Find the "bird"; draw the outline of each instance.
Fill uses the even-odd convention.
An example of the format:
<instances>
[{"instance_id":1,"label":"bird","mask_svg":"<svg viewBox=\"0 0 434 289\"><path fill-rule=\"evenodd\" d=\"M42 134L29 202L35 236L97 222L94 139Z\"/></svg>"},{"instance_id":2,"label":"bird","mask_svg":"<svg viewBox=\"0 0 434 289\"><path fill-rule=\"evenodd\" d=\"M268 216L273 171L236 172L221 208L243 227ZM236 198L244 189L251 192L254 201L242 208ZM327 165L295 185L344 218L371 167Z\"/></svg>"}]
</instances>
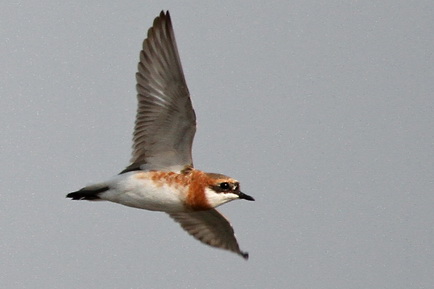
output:
<instances>
[{"instance_id":1,"label":"bird","mask_svg":"<svg viewBox=\"0 0 434 289\"><path fill-rule=\"evenodd\" d=\"M223 174L205 172L194 168L192 157L192 144L196 129L196 118L181 64L169 11L163 10L155 19L143 43L136 75L136 85L138 105L133 135L132 156L129 165L117 175L106 181L86 186L65 196L73 200L108 201L139 209L165 212L187 232L196 239L207 245L236 253L247 260L250 254L241 250L229 221L215 208L228 202L239 199L254 201L253 197L241 192L239 181Z\"/></svg>"}]
</instances>

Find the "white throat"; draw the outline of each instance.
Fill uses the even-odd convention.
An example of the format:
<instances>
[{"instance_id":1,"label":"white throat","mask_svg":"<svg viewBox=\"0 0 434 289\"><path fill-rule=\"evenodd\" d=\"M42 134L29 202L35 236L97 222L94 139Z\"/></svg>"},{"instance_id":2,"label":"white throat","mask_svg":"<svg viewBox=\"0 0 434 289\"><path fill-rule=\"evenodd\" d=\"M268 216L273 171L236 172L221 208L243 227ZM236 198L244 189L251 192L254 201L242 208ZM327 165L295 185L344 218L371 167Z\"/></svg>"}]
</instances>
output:
<instances>
[{"instance_id":1,"label":"white throat","mask_svg":"<svg viewBox=\"0 0 434 289\"><path fill-rule=\"evenodd\" d=\"M240 198L235 194L230 192L224 193L223 192L219 193L218 193L211 189L207 187L205 189L205 196L209 204L214 208L219 206L228 202Z\"/></svg>"}]
</instances>

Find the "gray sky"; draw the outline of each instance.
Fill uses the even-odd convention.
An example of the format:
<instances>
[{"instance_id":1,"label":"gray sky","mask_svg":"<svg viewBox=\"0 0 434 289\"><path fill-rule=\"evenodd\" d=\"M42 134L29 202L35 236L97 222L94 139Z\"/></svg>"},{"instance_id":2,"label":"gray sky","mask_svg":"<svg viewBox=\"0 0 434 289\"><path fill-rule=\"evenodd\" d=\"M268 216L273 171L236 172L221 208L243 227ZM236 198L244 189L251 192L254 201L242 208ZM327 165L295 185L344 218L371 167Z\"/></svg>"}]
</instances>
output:
<instances>
[{"instance_id":1,"label":"gray sky","mask_svg":"<svg viewBox=\"0 0 434 289\"><path fill-rule=\"evenodd\" d=\"M434 288L434 132L434 36L434 3L430 1L221 1L206 5L201 1L169 1L90 4L86 1L26 1L0 4L0 119L2 135L0 139L0 288L384 288ZM233 224L242 249L251 253L247 262L234 254L204 246L189 236L165 214L129 208L110 203L72 202L65 195L88 184L107 179L128 165L136 104L134 76L141 44L153 20L162 9L170 9L184 70L198 118L198 130L194 144L195 166L202 170L227 174L241 181L243 191L255 197L256 202L233 202L220 208Z\"/></svg>"}]
</instances>

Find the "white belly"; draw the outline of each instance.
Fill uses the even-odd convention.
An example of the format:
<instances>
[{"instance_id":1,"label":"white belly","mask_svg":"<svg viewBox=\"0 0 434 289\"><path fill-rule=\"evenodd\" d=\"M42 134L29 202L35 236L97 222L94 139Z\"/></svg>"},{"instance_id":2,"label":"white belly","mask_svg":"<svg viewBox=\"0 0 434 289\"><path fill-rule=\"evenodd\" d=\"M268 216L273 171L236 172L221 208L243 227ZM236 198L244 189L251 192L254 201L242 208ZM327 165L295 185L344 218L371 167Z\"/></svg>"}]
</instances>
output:
<instances>
[{"instance_id":1,"label":"white belly","mask_svg":"<svg viewBox=\"0 0 434 289\"><path fill-rule=\"evenodd\" d=\"M185 211L184 201L185 197L185 193L179 186L159 185L157 186L152 180L146 179L138 179L134 177L134 172L116 176L110 184L110 189L100 195L101 199L110 201L132 207L149 210L157 211L174 212Z\"/></svg>"}]
</instances>

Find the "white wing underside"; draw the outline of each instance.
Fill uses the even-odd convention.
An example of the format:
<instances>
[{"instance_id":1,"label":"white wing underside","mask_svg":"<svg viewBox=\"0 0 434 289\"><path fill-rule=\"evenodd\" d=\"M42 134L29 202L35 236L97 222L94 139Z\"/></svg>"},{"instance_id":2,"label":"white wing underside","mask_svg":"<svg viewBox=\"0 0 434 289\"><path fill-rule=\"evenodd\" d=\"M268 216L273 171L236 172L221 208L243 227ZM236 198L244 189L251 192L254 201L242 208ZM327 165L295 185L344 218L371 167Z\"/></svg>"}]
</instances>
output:
<instances>
[{"instance_id":1,"label":"white wing underside","mask_svg":"<svg viewBox=\"0 0 434 289\"><path fill-rule=\"evenodd\" d=\"M248 253L241 251L235 237L233 228L225 217L220 214L217 210L211 208L211 210L191 212L173 213L169 213L170 217L180 224L182 228L195 238L204 243L213 247L224 249L237 253L246 259L248 258Z\"/></svg>"},{"instance_id":2,"label":"white wing underside","mask_svg":"<svg viewBox=\"0 0 434 289\"><path fill-rule=\"evenodd\" d=\"M186 166L193 166L191 151L192 144L196 128L196 119L183 73L178 53L174 34L169 13L161 12L160 16L156 18L152 26L148 31L147 39L143 41L143 49L140 54L140 60L136 77L137 81L138 105L133 141L132 163L124 172L137 169L154 170L181 170Z\"/></svg>"}]
</instances>

